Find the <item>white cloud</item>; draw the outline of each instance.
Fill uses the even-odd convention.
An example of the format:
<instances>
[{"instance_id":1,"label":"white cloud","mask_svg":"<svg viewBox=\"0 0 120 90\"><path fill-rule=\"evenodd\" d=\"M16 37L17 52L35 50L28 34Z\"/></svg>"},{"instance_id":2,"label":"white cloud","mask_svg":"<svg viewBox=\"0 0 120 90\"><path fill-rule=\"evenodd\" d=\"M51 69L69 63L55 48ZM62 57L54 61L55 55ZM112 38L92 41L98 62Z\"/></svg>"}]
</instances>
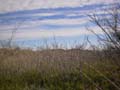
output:
<instances>
[{"instance_id":1,"label":"white cloud","mask_svg":"<svg viewBox=\"0 0 120 90\"><path fill-rule=\"evenodd\" d=\"M53 30L43 30L39 29L35 30L36 29L27 30L19 31L19 29L15 35L14 39L16 40L21 39L25 40L28 39L33 39L44 38L55 37L53 36L58 37L69 37L74 36L89 35L94 33L91 32L86 30L86 28L76 28L72 29L71 28L64 30L65 29ZM2 32L4 33L0 33L1 38L0 39L1 40L5 40L9 38L10 38L11 34L11 32L5 33L7 32ZM100 34L104 33L97 27L93 27L92 29L93 29L95 33Z\"/></svg>"},{"instance_id":2,"label":"white cloud","mask_svg":"<svg viewBox=\"0 0 120 90\"><path fill-rule=\"evenodd\" d=\"M118 2L120 1L118 0L81 0L85 6L85 4L96 4L100 3L101 4L105 4L103 3L108 4Z\"/></svg>"},{"instance_id":3,"label":"white cloud","mask_svg":"<svg viewBox=\"0 0 120 90\"><path fill-rule=\"evenodd\" d=\"M80 25L84 24L88 22L88 19L84 18L80 18L82 19L66 19L52 20L47 20L41 21L42 24L46 24L59 25L75 25L79 24Z\"/></svg>"},{"instance_id":4,"label":"white cloud","mask_svg":"<svg viewBox=\"0 0 120 90\"><path fill-rule=\"evenodd\" d=\"M62 0L64 1L60 0L59 1L57 0L23 0L25 1L21 0L11 0L13 1L9 0L5 1L7 0L0 0L1 3L0 4L1 7L0 8L1 12L7 11L5 12L9 11L13 11L27 9L43 8L52 8L57 7L72 6L76 6L80 5L80 0L73 0L75 1L71 0Z\"/></svg>"},{"instance_id":5,"label":"white cloud","mask_svg":"<svg viewBox=\"0 0 120 90\"><path fill-rule=\"evenodd\" d=\"M68 7L66 6L72 7L81 6L91 4L102 3L106 3L119 2L119 0L114 1L116 0L23 0L25 1L21 0L0 0L0 13L5 12L15 11L20 10L29 9L44 8L48 8L63 7Z\"/></svg>"}]
</instances>

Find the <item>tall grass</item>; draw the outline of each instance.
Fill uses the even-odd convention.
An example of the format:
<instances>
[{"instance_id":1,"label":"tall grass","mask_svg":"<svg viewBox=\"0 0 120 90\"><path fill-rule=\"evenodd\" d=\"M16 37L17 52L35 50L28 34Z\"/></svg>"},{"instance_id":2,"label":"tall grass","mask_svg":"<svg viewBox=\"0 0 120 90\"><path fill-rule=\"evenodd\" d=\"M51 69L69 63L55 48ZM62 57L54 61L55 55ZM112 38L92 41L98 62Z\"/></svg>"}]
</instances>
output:
<instances>
[{"instance_id":1,"label":"tall grass","mask_svg":"<svg viewBox=\"0 0 120 90\"><path fill-rule=\"evenodd\" d=\"M105 57L103 52L99 51L86 50L76 49L62 50L64 49L57 49L37 51L28 50L12 49L8 49L2 48L4 49L0 49L0 90L120 90L120 66L115 64L117 63L113 63L113 59L110 58L106 56Z\"/></svg>"}]
</instances>

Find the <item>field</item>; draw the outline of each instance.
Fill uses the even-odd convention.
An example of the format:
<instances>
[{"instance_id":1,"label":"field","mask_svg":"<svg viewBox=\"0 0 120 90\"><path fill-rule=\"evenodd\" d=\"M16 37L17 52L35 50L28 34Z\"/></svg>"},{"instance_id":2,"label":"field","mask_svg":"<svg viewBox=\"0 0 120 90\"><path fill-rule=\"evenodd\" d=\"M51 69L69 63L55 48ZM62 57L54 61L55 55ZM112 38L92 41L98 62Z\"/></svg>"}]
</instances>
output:
<instances>
[{"instance_id":1,"label":"field","mask_svg":"<svg viewBox=\"0 0 120 90\"><path fill-rule=\"evenodd\" d=\"M0 90L120 90L120 64L119 57L120 55L112 53L108 53L102 51L83 50L79 49L73 49L65 50L61 49L45 50L39 51L41 50L35 51L30 50L12 49L7 49L4 48L0 49Z\"/></svg>"}]
</instances>

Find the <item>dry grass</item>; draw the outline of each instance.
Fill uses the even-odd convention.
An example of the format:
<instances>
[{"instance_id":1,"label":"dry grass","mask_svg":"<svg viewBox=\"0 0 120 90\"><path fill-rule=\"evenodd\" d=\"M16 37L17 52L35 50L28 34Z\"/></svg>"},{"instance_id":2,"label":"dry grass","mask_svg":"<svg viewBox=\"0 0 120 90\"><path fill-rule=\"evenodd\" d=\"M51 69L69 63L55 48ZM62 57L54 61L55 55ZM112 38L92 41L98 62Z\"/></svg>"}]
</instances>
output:
<instances>
[{"instance_id":1,"label":"dry grass","mask_svg":"<svg viewBox=\"0 0 120 90\"><path fill-rule=\"evenodd\" d=\"M60 49L50 50L36 51L28 50L8 49L0 49L0 90L119 90L120 84L120 69L119 65L116 65L113 61L106 57L103 56L101 52L97 53L93 51L87 50L81 50L77 49L65 50Z\"/></svg>"}]
</instances>

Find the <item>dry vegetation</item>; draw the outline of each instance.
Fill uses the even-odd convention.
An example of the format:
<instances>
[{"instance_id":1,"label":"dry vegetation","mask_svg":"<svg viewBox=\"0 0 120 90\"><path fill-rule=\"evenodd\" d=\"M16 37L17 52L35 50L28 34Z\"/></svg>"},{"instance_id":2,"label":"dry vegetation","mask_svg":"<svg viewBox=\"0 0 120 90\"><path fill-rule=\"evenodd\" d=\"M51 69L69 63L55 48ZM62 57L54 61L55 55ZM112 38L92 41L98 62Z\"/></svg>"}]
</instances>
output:
<instances>
[{"instance_id":1,"label":"dry vegetation","mask_svg":"<svg viewBox=\"0 0 120 90\"><path fill-rule=\"evenodd\" d=\"M11 49L7 49L3 48L1 49L0 50L0 90L120 90L120 67L119 58L118 56L116 61L116 55L114 59L114 57L110 57L110 55L106 56L106 51L93 51L89 50L73 49L67 50L59 49L49 50L35 51L29 50Z\"/></svg>"}]
</instances>

